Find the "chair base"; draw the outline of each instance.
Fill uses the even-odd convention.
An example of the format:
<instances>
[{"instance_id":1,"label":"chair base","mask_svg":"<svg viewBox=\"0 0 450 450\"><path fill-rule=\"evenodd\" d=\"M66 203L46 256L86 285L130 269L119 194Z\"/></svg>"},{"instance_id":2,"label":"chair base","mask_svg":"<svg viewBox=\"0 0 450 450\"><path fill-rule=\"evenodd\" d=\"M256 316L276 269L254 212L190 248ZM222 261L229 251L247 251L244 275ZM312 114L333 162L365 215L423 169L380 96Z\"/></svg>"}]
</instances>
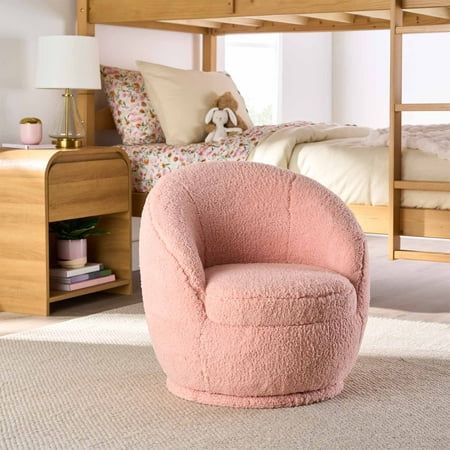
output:
<instances>
[{"instance_id":1,"label":"chair base","mask_svg":"<svg viewBox=\"0 0 450 450\"><path fill-rule=\"evenodd\" d=\"M336 396L342 391L344 386L343 381L329 387L319 390L275 396L247 397L242 397L218 394L194 390L180 386L167 379L166 385L169 391L176 396L186 400L209 405L239 408L272 408L293 407L306 405L330 399Z\"/></svg>"}]
</instances>

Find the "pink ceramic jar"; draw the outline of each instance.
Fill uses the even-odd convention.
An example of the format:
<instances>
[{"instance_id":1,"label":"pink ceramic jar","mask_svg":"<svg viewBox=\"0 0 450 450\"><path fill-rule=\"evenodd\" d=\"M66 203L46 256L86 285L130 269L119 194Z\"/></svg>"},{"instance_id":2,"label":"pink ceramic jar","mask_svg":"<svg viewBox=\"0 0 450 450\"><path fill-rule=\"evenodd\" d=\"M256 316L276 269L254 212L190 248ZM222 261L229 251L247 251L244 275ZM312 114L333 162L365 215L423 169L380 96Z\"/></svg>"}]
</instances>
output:
<instances>
[{"instance_id":1,"label":"pink ceramic jar","mask_svg":"<svg viewBox=\"0 0 450 450\"><path fill-rule=\"evenodd\" d=\"M70 269L80 268L85 266L87 262L87 239L65 240L57 239L57 253L58 265Z\"/></svg>"},{"instance_id":2,"label":"pink ceramic jar","mask_svg":"<svg viewBox=\"0 0 450 450\"><path fill-rule=\"evenodd\" d=\"M22 144L29 145L36 145L41 143L42 137L42 123L40 119L32 117L28 117L20 120L20 139Z\"/></svg>"}]
</instances>

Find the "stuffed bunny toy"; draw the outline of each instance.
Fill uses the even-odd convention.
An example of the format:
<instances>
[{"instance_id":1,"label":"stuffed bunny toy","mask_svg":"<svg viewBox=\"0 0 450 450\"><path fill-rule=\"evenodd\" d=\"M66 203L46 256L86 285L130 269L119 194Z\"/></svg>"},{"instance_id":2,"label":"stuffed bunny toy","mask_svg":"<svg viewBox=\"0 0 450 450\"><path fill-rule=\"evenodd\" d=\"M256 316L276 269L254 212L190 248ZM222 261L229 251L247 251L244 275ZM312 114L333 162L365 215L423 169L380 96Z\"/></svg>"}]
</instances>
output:
<instances>
[{"instance_id":1,"label":"stuffed bunny toy","mask_svg":"<svg viewBox=\"0 0 450 450\"><path fill-rule=\"evenodd\" d=\"M234 132L237 133L243 132L241 128L236 127L237 123L237 118L235 113L231 109L227 107L223 109L219 109L218 107L212 107L208 112L205 118L205 123L208 124L212 122L216 126L215 129L208 134L205 140L206 143L217 142L227 137L228 133ZM236 126L231 128L226 128L225 126L229 120Z\"/></svg>"}]
</instances>

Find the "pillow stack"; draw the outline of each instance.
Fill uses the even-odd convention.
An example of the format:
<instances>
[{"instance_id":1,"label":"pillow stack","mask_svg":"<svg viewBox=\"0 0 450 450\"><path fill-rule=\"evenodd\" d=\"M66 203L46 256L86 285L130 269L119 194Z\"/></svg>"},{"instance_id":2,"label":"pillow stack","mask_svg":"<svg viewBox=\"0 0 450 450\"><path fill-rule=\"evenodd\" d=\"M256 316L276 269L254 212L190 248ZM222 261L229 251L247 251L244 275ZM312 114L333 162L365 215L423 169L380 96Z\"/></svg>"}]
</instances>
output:
<instances>
[{"instance_id":1,"label":"pillow stack","mask_svg":"<svg viewBox=\"0 0 450 450\"><path fill-rule=\"evenodd\" d=\"M243 99L230 76L221 72L205 72L179 69L146 62L137 61L140 72L114 68L102 67L105 90L116 126L125 145L159 143L164 141L170 145L187 145L204 141L206 136L204 124L206 114L218 97L229 91L238 102L238 113L249 128L253 126Z\"/></svg>"}]
</instances>

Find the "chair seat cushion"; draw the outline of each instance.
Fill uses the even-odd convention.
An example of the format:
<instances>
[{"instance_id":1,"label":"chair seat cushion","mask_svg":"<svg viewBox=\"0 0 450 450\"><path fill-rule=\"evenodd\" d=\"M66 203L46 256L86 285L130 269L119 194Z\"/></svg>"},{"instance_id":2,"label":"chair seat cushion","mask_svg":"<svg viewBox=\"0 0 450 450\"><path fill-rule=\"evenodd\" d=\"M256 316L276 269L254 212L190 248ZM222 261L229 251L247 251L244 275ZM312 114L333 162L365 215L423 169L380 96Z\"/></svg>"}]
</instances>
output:
<instances>
[{"instance_id":1,"label":"chair seat cushion","mask_svg":"<svg viewBox=\"0 0 450 450\"><path fill-rule=\"evenodd\" d=\"M356 313L356 292L349 280L341 275L318 267L292 264L253 263L255 264L230 264L213 266L206 269L206 284L205 307L208 318L217 323L238 326L276 326L303 325L344 319Z\"/></svg>"}]
</instances>

